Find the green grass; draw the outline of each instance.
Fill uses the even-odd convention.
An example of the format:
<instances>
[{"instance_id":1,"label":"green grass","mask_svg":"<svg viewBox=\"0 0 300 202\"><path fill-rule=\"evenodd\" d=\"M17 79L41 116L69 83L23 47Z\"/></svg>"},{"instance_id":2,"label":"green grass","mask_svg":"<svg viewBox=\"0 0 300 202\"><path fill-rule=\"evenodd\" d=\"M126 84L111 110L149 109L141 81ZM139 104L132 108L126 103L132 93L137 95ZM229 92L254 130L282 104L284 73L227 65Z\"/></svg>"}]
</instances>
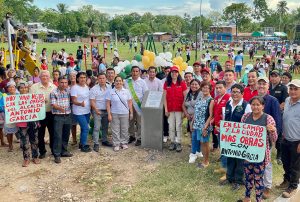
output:
<instances>
[{"instance_id":1,"label":"green grass","mask_svg":"<svg viewBox=\"0 0 300 202\"><path fill-rule=\"evenodd\" d=\"M47 52L49 63L51 60L51 55L53 50L54 50L58 51L65 47L66 52L69 53L73 53L74 57L75 57L78 46L81 45L83 48L83 45L85 44L76 42L72 43L66 43L62 42L64 43L38 43L37 46L37 58L41 52L42 48L47 48ZM119 53L121 61L122 60L127 60L131 61L134 57L135 54L133 50L133 52L129 52L129 45L127 42L124 46L123 43L119 43L118 46ZM228 60L226 51L224 52L214 51L210 50L211 55L219 55L219 60L222 65L224 64L226 60ZM106 59L107 63L110 65L113 57L113 53L111 53L109 49L108 52ZM192 65L195 61L195 51L191 51L191 59L188 65ZM249 58L248 54L245 54L245 64L253 64L254 62L249 60ZM162 52L162 45L159 43L155 43L157 50L158 53ZM87 58L87 68L90 69L91 67L91 57ZM198 55L197 59L199 62L201 54L205 53L206 50L204 50L200 53L198 50ZM100 49L100 54L103 55L103 50L102 45L99 45ZM257 56L262 56L264 52L262 51L258 51ZM186 56L184 51L182 55L184 61L186 61ZM286 63L291 64L289 63L293 60L288 59L287 58ZM7 47L6 44L1 44L0 47ZM170 48L170 51L173 55L174 56L176 52L173 52ZM181 47L181 44L178 43L176 47ZM52 68L50 64L48 69L52 70ZM296 75L296 78L300 78L300 75ZM109 48L109 43L108 46ZM139 45L138 48L139 50Z\"/></svg>"},{"instance_id":2,"label":"green grass","mask_svg":"<svg viewBox=\"0 0 300 202\"><path fill-rule=\"evenodd\" d=\"M121 194L121 199L117 202L123 202L130 201L134 202L155 201L174 201L183 202L187 201L194 202L203 201L212 202L210 201L219 202L233 202L244 197L244 187L243 185L239 191L232 191L230 186L219 186L219 178L223 175L219 174L214 174L213 170L219 168L218 154L214 154L210 156L210 166L206 169L200 170L196 168L196 164L188 164L188 158L189 152L187 148L180 154L173 152L166 152L166 158L162 161L160 166L152 173L147 176L141 174L141 179L128 193ZM273 186L281 183L283 170L282 167L273 162ZM272 198L265 201L272 201L279 196L282 192L273 188L272 193ZM252 194L252 200L255 201L255 193L253 189ZM186 137L184 141L188 141Z\"/></svg>"}]
</instances>

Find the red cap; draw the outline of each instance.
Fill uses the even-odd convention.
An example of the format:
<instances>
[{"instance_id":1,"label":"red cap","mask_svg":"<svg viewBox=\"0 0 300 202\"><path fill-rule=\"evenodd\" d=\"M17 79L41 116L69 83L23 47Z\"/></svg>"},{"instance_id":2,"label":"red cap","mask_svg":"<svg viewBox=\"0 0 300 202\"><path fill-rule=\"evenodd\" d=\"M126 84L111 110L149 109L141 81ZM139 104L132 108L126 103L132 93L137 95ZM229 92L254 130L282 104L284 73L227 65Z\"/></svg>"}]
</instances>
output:
<instances>
[{"instance_id":1,"label":"red cap","mask_svg":"<svg viewBox=\"0 0 300 202\"><path fill-rule=\"evenodd\" d=\"M207 68L203 68L201 71L201 73L205 72L209 74L210 74L210 70Z\"/></svg>"},{"instance_id":2,"label":"red cap","mask_svg":"<svg viewBox=\"0 0 300 202\"><path fill-rule=\"evenodd\" d=\"M195 66L201 66L200 62L196 62L192 65Z\"/></svg>"},{"instance_id":3,"label":"red cap","mask_svg":"<svg viewBox=\"0 0 300 202\"><path fill-rule=\"evenodd\" d=\"M176 71L179 72L179 70L177 66L172 66L170 69L171 73L172 71Z\"/></svg>"}]
</instances>

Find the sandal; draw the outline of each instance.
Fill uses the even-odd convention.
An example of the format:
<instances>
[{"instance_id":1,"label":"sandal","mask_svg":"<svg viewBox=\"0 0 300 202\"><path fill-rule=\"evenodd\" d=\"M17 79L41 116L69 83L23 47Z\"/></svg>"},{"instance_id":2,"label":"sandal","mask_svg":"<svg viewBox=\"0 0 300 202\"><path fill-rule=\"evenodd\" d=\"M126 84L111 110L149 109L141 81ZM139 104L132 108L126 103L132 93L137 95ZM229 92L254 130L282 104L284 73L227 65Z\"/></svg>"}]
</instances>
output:
<instances>
[{"instance_id":1,"label":"sandal","mask_svg":"<svg viewBox=\"0 0 300 202\"><path fill-rule=\"evenodd\" d=\"M42 162L37 158L33 158L32 161L34 164L40 164Z\"/></svg>"},{"instance_id":2,"label":"sandal","mask_svg":"<svg viewBox=\"0 0 300 202\"><path fill-rule=\"evenodd\" d=\"M9 146L8 151L9 152L13 152L13 146Z\"/></svg>"},{"instance_id":3,"label":"sandal","mask_svg":"<svg viewBox=\"0 0 300 202\"><path fill-rule=\"evenodd\" d=\"M198 163L197 168L202 169L204 169L208 167L209 165L209 163L206 165L202 163Z\"/></svg>"},{"instance_id":4,"label":"sandal","mask_svg":"<svg viewBox=\"0 0 300 202\"><path fill-rule=\"evenodd\" d=\"M30 163L31 162L27 159L26 158L23 162L22 167L28 167L28 166Z\"/></svg>"},{"instance_id":5,"label":"sandal","mask_svg":"<svg viewBox=\"0 0 300 202\"><path fill-rule=\"evenodd\" d=\"M77 145L77 141L73 142L72 141L71 146L73 146Z\"/></svg>"},{"instance_id":6,"label":"sandal","mask_svg":"<svg viewBox=\"0 0 300 202\"><path fill-rule=\"evenodd\" d=\"M0 147L7 147L10 146L6 143L1 143Z\"/></svg>"}]
</instances>

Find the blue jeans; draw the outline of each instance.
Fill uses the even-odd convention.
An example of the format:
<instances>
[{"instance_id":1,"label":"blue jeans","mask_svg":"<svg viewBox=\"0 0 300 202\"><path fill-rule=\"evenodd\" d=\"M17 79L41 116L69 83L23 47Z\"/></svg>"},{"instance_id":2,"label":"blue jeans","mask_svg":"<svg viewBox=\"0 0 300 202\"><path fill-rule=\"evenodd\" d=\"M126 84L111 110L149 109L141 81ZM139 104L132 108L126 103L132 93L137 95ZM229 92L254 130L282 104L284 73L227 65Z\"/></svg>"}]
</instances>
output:
<instances>
[{"instance_id":1,"label":"blue jeans","mask_svg":"<svg viewBox=\"0 0 300 202\"><path fill-rule=\"evenodd\" d=\"M194 130L192 133L192 140L191 153L196 154L196 152L200 152L201 151L200 144L200 140L197 140L197 130Z\"/></svg>"},{"instance_id":2,"label":"blue jeans","mask_svg":"<svg viewBox=\"0 0 300 202\"><path fill-rule=\"evenodd\" d=\"M87 141L89 130L90 112L89 114L79 115L74 115L76 119L79 124L81 129L80 140L80 144L83 146L87 145Z\"/></svg>"},{"instance_id":3,"label":"blue jeans","mask_svg":"<svg viewBox=\"0 0 300 202\"><path fill-rule=\"evenodd\" d=\"M221 167L225 169L227 169L227 157L223 155L221 155L220 159L221 163ZM218 140L220 146L220 134L218 134Z\"/></svg>"}]
</instances>

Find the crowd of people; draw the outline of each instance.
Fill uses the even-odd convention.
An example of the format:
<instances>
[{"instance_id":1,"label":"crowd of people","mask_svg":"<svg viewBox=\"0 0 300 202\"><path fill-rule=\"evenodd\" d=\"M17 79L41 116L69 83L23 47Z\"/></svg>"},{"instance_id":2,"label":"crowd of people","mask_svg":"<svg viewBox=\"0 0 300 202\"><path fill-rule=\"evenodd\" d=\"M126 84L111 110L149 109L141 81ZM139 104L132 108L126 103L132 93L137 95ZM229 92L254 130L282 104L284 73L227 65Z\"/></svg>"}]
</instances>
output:
<instances>
[{"instance_id":1,"label":"crowd of people","mask_svg":"<svg viewBox=\"0 0 300 202\"><path fill-rule=\"evenodd\" d=\"M220 154L220 168L213 172L225 174L220 180L220 185L231 185L233 190L239 190L241 185L245 185L245 195L244 202L250 201L251 190L255 188L256 201L260 201L270 197L272 182L272 170L271 152L272 148L276 147L276 163L283 166L284 171L283 182L276 187L284 190L282 196L288 199L295 193L299 182L300 172L300 130L299 126L300 116L300 79L292 79L292 74L275 60L273 66L269 57L265 55L257 60L255 64L245 64L242 50L235 57L231 57L224 63L224 71L217 55L211 57L208 50L201 60L193 64L193 71L181 73L177 66L163 67L162 72L157 72L157 68L152 66L143 71L137 66L132 66L130 77L125 79L115 73L114 68L106 64L105 59L95 53L94 59L98 62L92 70L81 71L83 52L79 45L75 58L63 49L59 52L53 51L51 56L53 69L52 76L47 67L48 63L45 48L40 56L41 67L36 67L32 76L27 75L22 59L17 70L10 68L0 68L1 81L0 86L2 92L11 95L33 93L43 93L45 97L46 116L44 120L9 124L5 123L3 100L4 94L1 101L0 126L0 146L8 146L8 151L13 151L13 140L15 136L23 152L23 167L29 166L31 158L34 164L39 164L41 160L45 158L47 152L45 138L47 127L49 135L49 147L55 163L61 163L61 157L73 157L68 148L70 134L72 138L72 145L77 145L82 152L99 152L100 145L110 147L117 152L122 149L126 150L133 141L135 146L141 146L141 128L142 114L141 105L148 90L165 92L164 101L163 143L168 144L169 151L182 152L182 121L187 118L187 130L190 134L191 142L191 151L188 162L195 163L198 158L203 158L202 162L196 165L201 169L205 169L210 165L210 153L220 153L220 124L222 120L265 126L267 130L267 144L264 162L254 163ZM93 122L92 129L92 144L88 139L91 122ZM76 125L80 126L80 139L77 143ZM107 134L110 126L112 138ZM246 70L242 76L242 69ZM4 137L7 136L7 144Z\"/></svg>"}]
</instances>

